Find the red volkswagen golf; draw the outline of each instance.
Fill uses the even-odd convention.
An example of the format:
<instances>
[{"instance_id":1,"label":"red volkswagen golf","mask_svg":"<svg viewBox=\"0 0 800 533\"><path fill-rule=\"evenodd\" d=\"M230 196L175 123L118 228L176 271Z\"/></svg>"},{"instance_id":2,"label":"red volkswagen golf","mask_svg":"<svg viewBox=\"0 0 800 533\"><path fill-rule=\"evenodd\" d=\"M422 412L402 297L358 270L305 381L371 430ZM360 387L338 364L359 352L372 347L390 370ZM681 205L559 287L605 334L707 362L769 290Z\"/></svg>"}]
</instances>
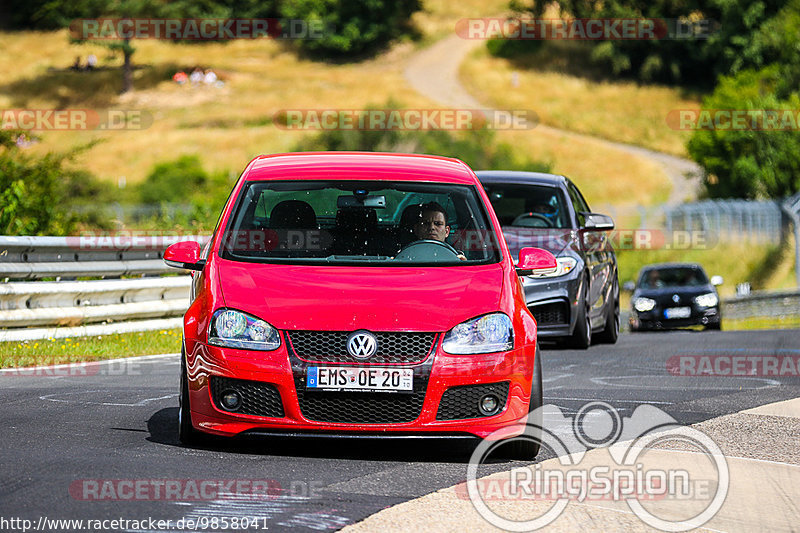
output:
<instances>
[{"instance_id":1,"label":"red volkswagen golf","mask_svg":"<svg viewBox=\"0 0 800 533\"><path fill-rule=\"evenodd\" d=\"M430 436L486 437L497 429L515 425L542 403L541 364L537 350L535 321L528 311L519 275L554 270L557 262L548 251L522 248L517 262L509 254L491 205L473 171L460 160L432 156L343 152L289 154L257 157L245 169L225 206L212 239L202 251L196 242L180 242L169 247L163 257L169 265L195 271L190 306L185 316L180 394L179 437L189 443L203 433L225 436L252 434L291 436L315 434L375 437ZM517 439L520 454L535 455L538 445Z\"/></svg>"}]
</instances>

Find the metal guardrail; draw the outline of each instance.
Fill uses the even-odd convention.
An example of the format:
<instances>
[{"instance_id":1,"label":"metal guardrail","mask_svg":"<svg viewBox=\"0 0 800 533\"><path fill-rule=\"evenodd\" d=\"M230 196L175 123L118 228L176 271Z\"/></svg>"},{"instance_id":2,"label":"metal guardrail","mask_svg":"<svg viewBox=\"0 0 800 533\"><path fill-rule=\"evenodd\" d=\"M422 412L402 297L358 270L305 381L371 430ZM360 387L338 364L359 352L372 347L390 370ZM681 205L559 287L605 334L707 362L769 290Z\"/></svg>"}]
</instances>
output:
<instances>
[{"instance_id":1,"label":"metal guardrail","mask_svg":"<svg viewBox=\"0 0 800 533\"><path fill-rule=\"evenodd\" d=\"M209 236L145 236L133 235L91 236L73 237L18 237L0 236L0 277L5 279L0 288L0 341L14 341L174 327L188 308L191 279L188 275L159 276L166 273L174 274L178 271L165 265L162 258L166 246L179 241L192 240L205 244ZM122 276L141 276L133 279L97 279L78 281L73 278L118 278ZM11 281L7 280L37 280L52 278L60 281Z\"/></svg>"},{"instance_id":2,"label":"metal guardrail","mask_svg":"<svg viewBox=\"0 0 800 533\"><path fill-rule=\"evenodd\" d=\"M742 319L758 317L775 318L787 316L800 316L800 290L792 291L763 291L753 292L748 295L729 298L722 300L723 321L728 318L737 319Z\"/></svg>"},{"instance_id":3,"label":"metal guardrail","mask_svg":"<svg viewBox=\"0 0 800 533\"><path fill-rule=\"evenodd\" d=\"M27 279L91 277L114 277L138 275L156 275L174 271L165 265L162 259L163 251L172 243L185 240L194 240L204 244L210 237L197 235L179 236L122 235L102 236L90 235L70 237L0 236L0 279Z\"/></svg>"}]
</instances>

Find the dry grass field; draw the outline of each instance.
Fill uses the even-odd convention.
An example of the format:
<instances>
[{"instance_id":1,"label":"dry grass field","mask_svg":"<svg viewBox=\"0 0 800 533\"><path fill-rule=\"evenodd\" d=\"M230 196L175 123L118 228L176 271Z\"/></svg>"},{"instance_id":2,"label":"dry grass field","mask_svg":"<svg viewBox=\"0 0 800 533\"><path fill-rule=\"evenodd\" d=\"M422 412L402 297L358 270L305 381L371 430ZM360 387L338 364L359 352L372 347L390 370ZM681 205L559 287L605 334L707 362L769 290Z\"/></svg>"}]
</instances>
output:
<instances>
[{"instance_id":1,"label":"dry grass field","mask_svg":"<svg viewBox=\"0 0 800 533\"><path fill-rule=\"evenodd\" d=\"M535 110L542 123L559 128L592 135L610 140L628 143L680 156L686 156L685 144L691 133L672 129L666 123L667 112L676 109L696 109L701 105L697 96L685 94L679 89L654 85L644 86L631 81L597 81L569 74L552 64L539 68L532 57L518 64L506 59L491 56L484 46L474 52L461 66L461 80L480 101L499 108L523 108ZM516 86L511 82L515 75L518 81Z\"/></svg>"},{"instance_id":2,"label":"dry grass field","mask_svg":"<svg viewBox=\"0 0 800 533\"><path fill-rule=\"evenodd\" d=\"M69 43L66 31L0 33L0 70L6 74L0 85L0 109L46 109L139 110L149 127L119 131L41 131L42 141L26 149L34 153L66 149L95 140L102 141L75 160L102 179L116 183L122 176L129 185L143 180L155 164L189 154L197 154L208 171L237 174L254 155L291 150L298 140L314 131L287 131L272 123L273 116L283 109L356 109L383 105L390 100L406 108L438 108L405 82L403 72L407 59L420 47L452 31L459 18L492 15L506 11L506 0L449 2L445 0L429 0L413 20L422 38L399 42L373 58L353 63L318 62L300 58L282 43L270 40L193 44L179 44L150 40L134 41L135 91L121 96L121 57L98 45ZM554 171L569 175L579 184L590 202L600 204L654 204L665 200L671 187L660 168L652 162L588 141L571 140L534 130L501 132L497 139L511 144L519 156L549 162ZM652 99L652 89L622 84L609 86L600 101L588 97L596 90L585 82L565 79L561 90L571 83L572 90L538 95L534 108L546 122L619 139L609 124L609 116L618 116L622 100L642 102ZM529 100L506 89L495 99L485 96L507 81L508 65L480 53L464 65L465 80L482 100L497 106L531 108ZM178 85L170 79L176 71L196 67L213 68L225 84L221 87ZM630 105L624 122L632 124L634 138L645 126L657 133L650 107ZM100 69L93 72L73 72L68 69L77 55L84 59L92 52L100 59ZM540 74L530 72L522 76L524 89ZM476 69L486 70L477 82L468 74ZM676 141L668 150L680 153L680 143ZM596 107L594 116L580 111Z\"/></svg>"}]
</instances>

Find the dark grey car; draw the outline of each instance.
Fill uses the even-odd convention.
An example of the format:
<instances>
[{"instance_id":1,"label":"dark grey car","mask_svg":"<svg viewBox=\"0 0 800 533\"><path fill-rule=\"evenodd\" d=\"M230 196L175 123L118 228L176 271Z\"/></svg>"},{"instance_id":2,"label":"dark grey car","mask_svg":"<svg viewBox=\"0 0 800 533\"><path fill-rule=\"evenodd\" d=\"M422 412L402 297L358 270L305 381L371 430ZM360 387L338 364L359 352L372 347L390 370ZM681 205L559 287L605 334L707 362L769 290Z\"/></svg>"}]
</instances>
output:
<instances>
[{"instance_id":1,"label":"dark grey car","mask_svg":"<svg viewBox=\"0 0 800 533\"><path fill-rule=\"evenodd\" d=\"M523 276L522 280L529 309L537 321L539 337L568 342L572 347L586 348L594 341L615 343L619 333L619 288L616 257L606 234L615 227L610 217L592 212L577 187L565 176L542 173L507 171L478 171L477 175L485 189L501 224L504 236L513 255L521 248L531 246L547 249L557 257L558 271L546 276Z\"/></svg>"}]
</instances>

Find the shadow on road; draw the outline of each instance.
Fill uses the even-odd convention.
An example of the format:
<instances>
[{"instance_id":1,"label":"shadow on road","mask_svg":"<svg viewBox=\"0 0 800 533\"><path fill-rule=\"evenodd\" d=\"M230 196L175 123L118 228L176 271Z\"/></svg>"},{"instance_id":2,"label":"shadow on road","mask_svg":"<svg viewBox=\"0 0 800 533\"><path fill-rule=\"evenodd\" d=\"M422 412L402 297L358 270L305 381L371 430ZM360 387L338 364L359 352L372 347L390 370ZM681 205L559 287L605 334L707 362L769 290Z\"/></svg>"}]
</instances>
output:
<instances>
[{"instance_id":1,"label":"shadow on road","mask_svg":"<svg viewBox=\"0 0 800 533\"><path fill-rule=\"evenodd\" d=\"M226 438L209 436L201 445L191 447L195 449L231 453L298 457L405 462L468 463L471 455L478 440L431 439L419 440L410 439L398 440L333 438L306 436L296 438L257 436ZM168 446L187 447L179 442L177 436L178 407L163 408L154 413L147 422L148 441Z\"/></svg>"}]
</instances>

